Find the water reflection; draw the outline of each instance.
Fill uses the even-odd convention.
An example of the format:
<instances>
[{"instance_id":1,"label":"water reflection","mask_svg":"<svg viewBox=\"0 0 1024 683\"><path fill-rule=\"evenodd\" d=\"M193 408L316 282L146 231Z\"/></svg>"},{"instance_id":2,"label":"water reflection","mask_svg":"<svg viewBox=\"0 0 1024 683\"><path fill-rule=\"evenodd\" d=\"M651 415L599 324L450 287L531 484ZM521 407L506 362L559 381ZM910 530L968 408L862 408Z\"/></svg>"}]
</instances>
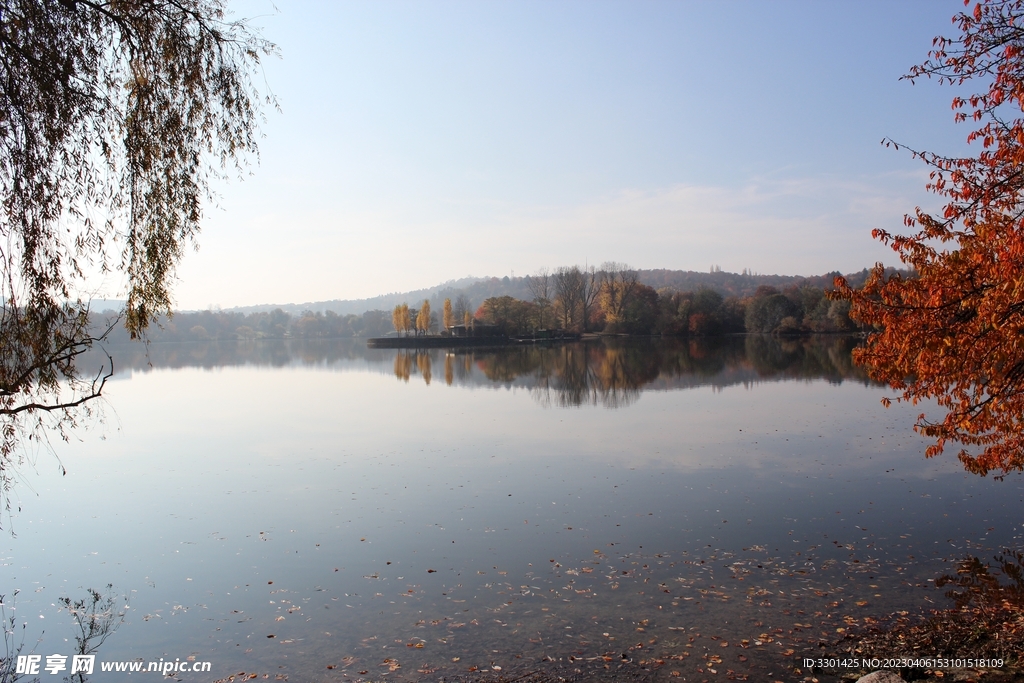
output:
<instances>
[{"instance_id":1,"label":"water reflection","mask_svg":"<svg viewBox=\"0 0 1024 683\"><path fill-rule=\"evenodd\" d=\"M602 405L608 407L623 407L637 401L642 387L656 380L660 374L657 355L638 345L610 345L577 345L562 347L560 353L552 354L550 361L538 369L536 386L530 388L533 395L541 404L568 407L586 405Z\"/></svg>"},{"instance_id":2,"label":"water reflection","mask_svg":"<svg viewBox=\"0 0 1024 683\"><path fill-rule=\"evenodd\" d=\"M872 385L864 370L853 365L851 353L858 339L846 337L824 337L790 340L751 335L708 340L644 339L612 339L550 347L524 346L457 352L469 356L489 383L507 386L526 386L544 403L568 407L585 405L624 406L634 402L643 389L662 390L709 386L721 388L738 384L749 385L763 381L824 379L835 384L850 380Z\"/></svg>"},{"instance_id":3,"label":"water reflection","mask_svg":"<svg viewBox=\"0 0 1024 683\"><path fill-rule=\"evenodd\" d=\"M917 407L879 407L880 393L848 362L853 340L832 338L793 341L738 337L708 343L616 338L563 346L471 350L369 350L359 342L190 344L112 349L122 373L107 394L122 429L62 449L67 476L42 469L1 562L4 586L23 589L18 615L34 624L52 624L64 588L105 584L113 571L133 597L127 625L103 645L104 660L174 661L189 654L214 665L213 675L182 680L290 676L290 680L472 681L483 670L512 679L531 670L589 680L642 675L654 680L704 680L713 668L721 679L802 680L794 670L806 652L831 655L841 634L899 612L912 615L947 603L933 579L954 569L947 560L1022 545L1018 511L1024 483L1019 477L999 482L964 475L955 461L925 460L911 426ZM64 634L50 632L38 651L61 652ZM89 491L116 491L118 495L92 495L85 515L80 503ZM539 401L584 409L543 410Z\"/></svg>"},{"instance_id":4,"label":"water reflection","mask_svg":"<svg viewBox=\"0 0 1024 683\"><path fill-rule=\"evenodd\" d=\"M0 595L0 624L3 628L4 655L0 657L0 682L13 683L29 675L48 673L52 675L62 671L70 673L62 680L73 683L85 683L100 667L95 666L100 647L122 626L129 608L129 597L118 595L112 584L108 584L104 593L90 587L85 598L74 600L66 595L58 599L59 608L69 615L73 624L74 648L67 644L62 651L44 656L36 651L42 640L42 636L26 651L26 637L29 627L28 620L16 618L18 590L9 595ZM71 642L65 637L64 643ZM30 679L37 682L39 678Z\"/></svg>"},{"instance_id":5,"label":"water reflection","mask_svg":"<svg viewBox=\"0 0 1024 683\"><path fill-rule=\"evenodd\" d=\"M401 351L395 355L394 364L394 373L397 378L408 383L412 372L412 360L410 354Z\"/></svg>"},{"instance_id":6,"label":"water reflection","mask_svg":"<svg viewBox=\"0 0 1024 683\"><path fill-rule=\"evenodd\" d=\"M416 377L430 385L435 367L443 367L445 385L527 388L541 405L562 407L597 406L616 408L632 405L644 390L669 390L707 386L722 388L739 384L747 386L766 381L823 379L836 384L848 381L871 384L866 374L852 363L851 351L859 341L855 338L834 336L787 340L755 335L699 340L648 338L610 338L558 345L523 345L474 349L368 349L362 340L313 341L285 340L228 343L162 344L126 346L112 349L120 373L161 368L248 366L268 367L311 366L340 371L387 371L406 384Z\"/></svg>"}]
</instances>

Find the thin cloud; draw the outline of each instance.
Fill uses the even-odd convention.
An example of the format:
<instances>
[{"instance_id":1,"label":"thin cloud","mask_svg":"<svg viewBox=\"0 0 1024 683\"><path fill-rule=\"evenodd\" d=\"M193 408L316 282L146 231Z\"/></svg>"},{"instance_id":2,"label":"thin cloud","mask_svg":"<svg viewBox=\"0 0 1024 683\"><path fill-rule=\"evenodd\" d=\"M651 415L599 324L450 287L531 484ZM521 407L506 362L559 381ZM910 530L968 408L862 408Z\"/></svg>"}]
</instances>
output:
<instances>
[{"instance_id":1,"label":"thin cloud","mask_svg":"<svg viewBox=\"0 0 1024 683\"><path fill-rule=\"evenodd\" d=\"M714 263L731 272L747 268L763 273L804 274L858 270L879 261L896 264L896 255L869 237L875 226L899 231L903 216L921 202L936 199L924 193L921 173L892 173L866 178L755 178L740 187L681 184L650 191L626 189L607 197L575 205L522 205L492 202L459 202L440 197L429 206L370 209L264 214L247 224L247 242L222 238L214 228L205 232L203 251L186 259L180 291L182 307L205 307L210 292L217 291L223 305L356 298L423 287L466 275L528 274L542 267L611 260L628 262L635 267L704 270ZM271 253L258 245L269 242L278 245ZM236 274L243 262L247 275Z\"/></svg>"}]
</instances>

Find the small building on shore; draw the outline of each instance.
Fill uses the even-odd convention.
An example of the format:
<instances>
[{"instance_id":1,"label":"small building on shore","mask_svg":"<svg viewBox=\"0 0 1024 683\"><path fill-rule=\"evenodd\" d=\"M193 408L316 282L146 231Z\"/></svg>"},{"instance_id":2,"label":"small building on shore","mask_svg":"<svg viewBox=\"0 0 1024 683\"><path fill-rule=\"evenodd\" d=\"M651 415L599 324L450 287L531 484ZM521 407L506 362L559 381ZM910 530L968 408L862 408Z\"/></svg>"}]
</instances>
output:
<instances>
[{"instance_id":1,"label":"small building on shore","mask_svg":"<svg viewBox=\"0 0 1024 683\"><path fill-rule=\"evenodd\" d=\"M464 324L454 325L448 328L450 336L460 338L479 338L498 337L502 336L500 329L496 325L480 322L474 322L468 326Z\"/></svg>"}]
</instances>

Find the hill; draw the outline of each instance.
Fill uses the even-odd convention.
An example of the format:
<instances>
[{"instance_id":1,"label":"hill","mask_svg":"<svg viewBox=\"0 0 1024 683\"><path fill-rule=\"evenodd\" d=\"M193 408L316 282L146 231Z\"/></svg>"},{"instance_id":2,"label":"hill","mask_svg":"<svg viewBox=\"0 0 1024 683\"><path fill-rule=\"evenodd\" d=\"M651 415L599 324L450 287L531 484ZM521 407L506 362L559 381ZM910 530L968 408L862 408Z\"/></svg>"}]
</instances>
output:
<instances>
[{"instance_id":1,"label":"hill","mask_svg":"<svg viewBox=\"0 0 1024 683\"><path fill-rule=\"evenodd\" d=\"M294 304L269 304L231 308L225 310L244 313L267 312L279 309L295 316L307 311L325 313L330 310L339 315L359 314L374 310L388 311L403 303L414 305L429 298L433 310L440 310L445 298L455 299L460 293L466 295L474 308L490 297L506 295L525 300L532 299L526 277L469 277L448 281L435 286L406 292L397 292L364 299L342 299ZM667 288L679 291L695 291L702 288L710 288L725 296L752 296L759 286L766 285L782 289L793 285L829 288L838 271L815 276L768 275L749 273L731 273L723 271L705 272L660 269L638 270L641 282L658 290ZM861 284L869 271L865 270L846 276L853 286Z\"/></svg>"}]
</instances>

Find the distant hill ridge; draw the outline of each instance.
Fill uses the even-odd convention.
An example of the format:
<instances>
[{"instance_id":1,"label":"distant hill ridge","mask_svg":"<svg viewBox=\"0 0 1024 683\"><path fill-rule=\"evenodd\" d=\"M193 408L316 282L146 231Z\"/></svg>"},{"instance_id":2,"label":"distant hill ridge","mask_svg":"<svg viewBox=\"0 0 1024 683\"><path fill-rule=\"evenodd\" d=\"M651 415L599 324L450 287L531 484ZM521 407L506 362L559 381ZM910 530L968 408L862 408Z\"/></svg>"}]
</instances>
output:
<instances>
[{"instance_id":1,"label":"distant hill ridge","mask_svg":"<svg viewBox=\"0 0 1024 683\"><path fill-rule=\"evenodd\" d=\"M525 277L469 277L448 281L432 287L405 292L384 294L372 298L310 302L298 304L268 304L230 308L224 310L244 313L267 312L279 309L296 316L306 311L325 313L330 310L339 315L358 314L374 310L390 310L404 302L414 307L427 298L434 310L439 310L445 298L453 299L461 293L466 295L475 309L487 298L506 295L525 300L533 299ZM782 289L793 285L830 288L838 271L815 276L767 275L748 273L732 273L723 271L705 272L660 269L638 270L640 282L656 289L669 288L681 291L694 291L701 288L710 288L725 296L743 297L753 295L759 286L768 285ZM867 276L868 269L845 275L852 286L859 286Z\"/></svg>"}]
</instances>

